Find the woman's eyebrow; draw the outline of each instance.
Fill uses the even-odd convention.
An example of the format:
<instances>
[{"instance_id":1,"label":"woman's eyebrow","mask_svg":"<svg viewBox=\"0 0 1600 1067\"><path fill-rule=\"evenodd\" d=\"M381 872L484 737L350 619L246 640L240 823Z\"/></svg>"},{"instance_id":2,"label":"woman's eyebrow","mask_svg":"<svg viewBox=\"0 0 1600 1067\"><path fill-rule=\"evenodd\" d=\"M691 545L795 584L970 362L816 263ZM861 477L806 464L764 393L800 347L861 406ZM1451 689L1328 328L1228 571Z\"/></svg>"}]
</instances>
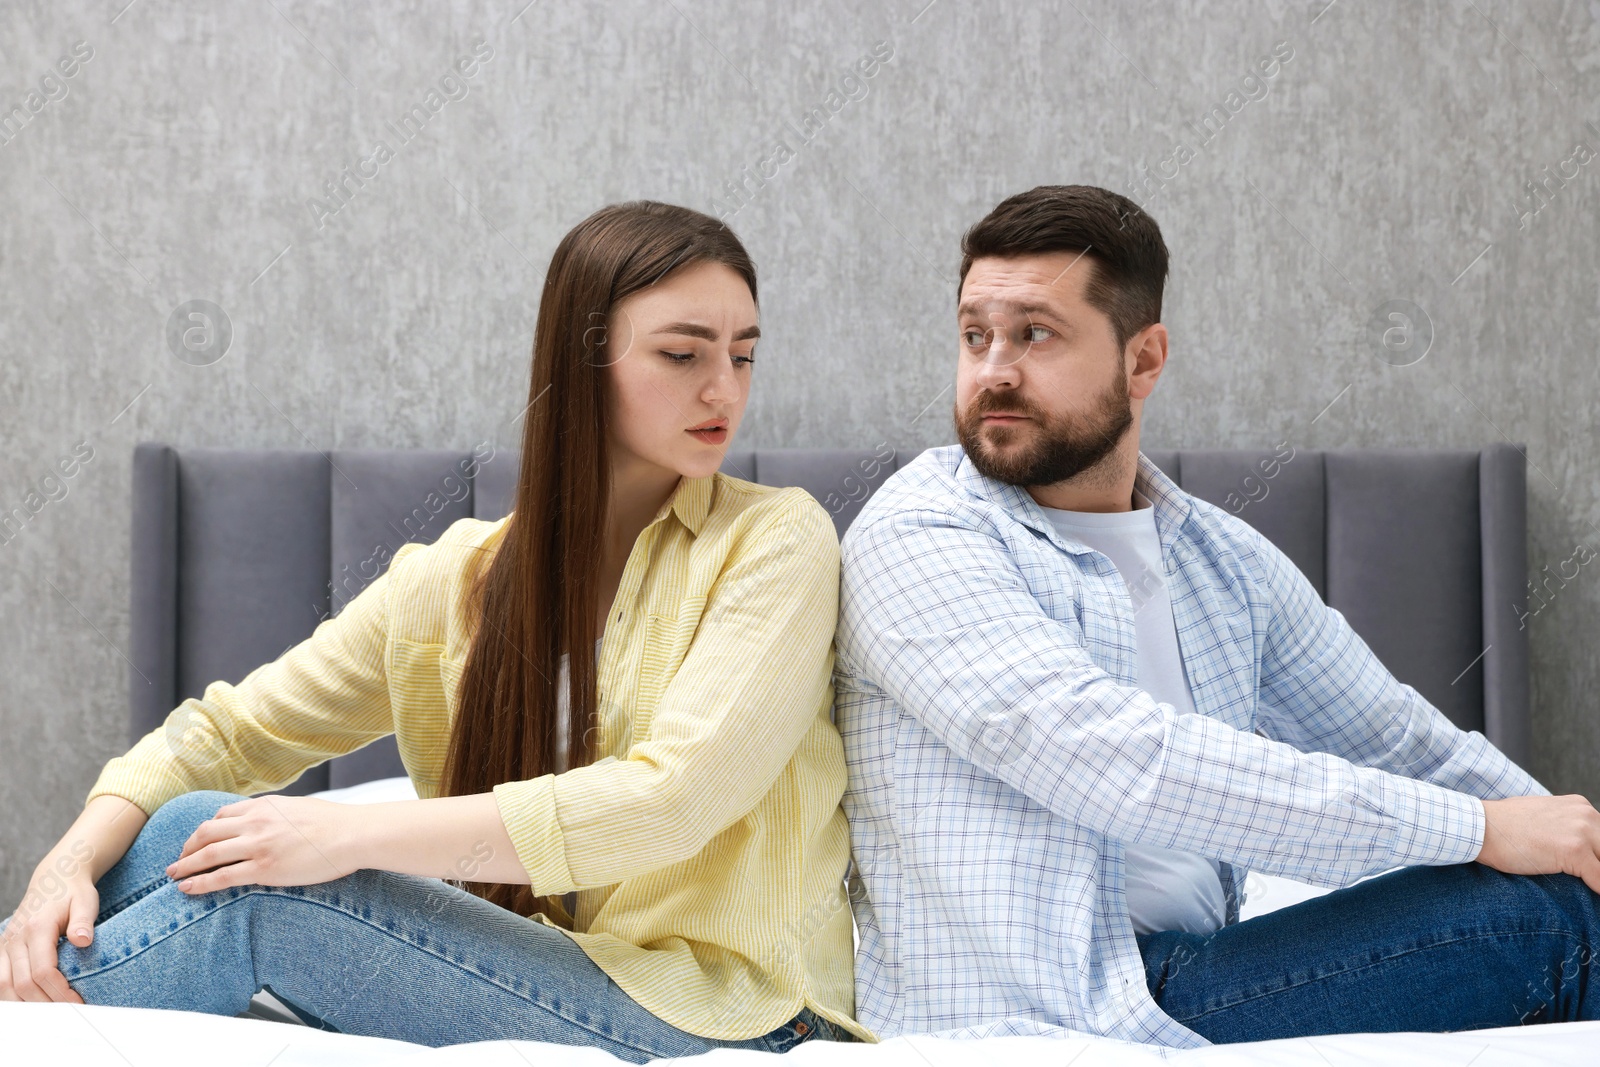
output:
<instances>
[{"instance_id":1,"label":"woman's eyebrow","mask_svg":"<svg viewBox=\"0 0 1600 1067\"><path fill-rule=\"evenodd\" d=\"M694 337L710 341L716 341L719 335L715 330L703 324L686 322L676 322L662 327L654 332L658 334L674 334ZM760 337L759 326L750 326L733 334L732 340L736 341Z\"/></svg>"}]
</instances>

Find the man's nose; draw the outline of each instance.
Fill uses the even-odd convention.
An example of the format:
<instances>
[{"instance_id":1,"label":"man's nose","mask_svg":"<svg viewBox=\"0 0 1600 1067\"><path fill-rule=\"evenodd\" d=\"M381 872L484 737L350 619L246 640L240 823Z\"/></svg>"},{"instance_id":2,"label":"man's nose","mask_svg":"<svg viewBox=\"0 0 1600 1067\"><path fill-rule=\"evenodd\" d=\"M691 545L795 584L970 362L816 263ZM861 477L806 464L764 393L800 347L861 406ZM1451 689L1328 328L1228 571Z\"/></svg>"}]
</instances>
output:
<instances>
[{"instance_id":1,"label":"man's nose","mask_svg":"<svg viewBox=\"0 0 1600 1067\"><path fill-rule=\"evenodd\" d=\"M1019 372L1018 367L1026 350L1011 343L1001 331L995 331L977 370L977 377L980 383L987 385L1004 383L1015 384Z\"/></svg>"}]
</instances>

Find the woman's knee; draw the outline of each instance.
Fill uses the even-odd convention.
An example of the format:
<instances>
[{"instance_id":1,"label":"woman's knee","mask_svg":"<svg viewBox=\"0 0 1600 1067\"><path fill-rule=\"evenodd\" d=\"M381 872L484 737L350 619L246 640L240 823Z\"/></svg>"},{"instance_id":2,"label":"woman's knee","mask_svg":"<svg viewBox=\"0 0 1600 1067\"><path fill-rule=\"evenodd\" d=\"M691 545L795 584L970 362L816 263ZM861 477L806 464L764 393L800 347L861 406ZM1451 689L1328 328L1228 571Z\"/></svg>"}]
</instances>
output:
<instances>
[{"instance_id":1,"label":"woman's knee","mask_svg":"<svg viewBox=\"0 0 1600 1067\"><path fill-rule=\"evenodd\" d=\"M157 831L174 831L183 827L185 838L201 823L213 817L222 806L246 798L243 794L207 789L186 792L167 801L152 814L146 824L144 830Z\"/></svg>"}]
</instances>

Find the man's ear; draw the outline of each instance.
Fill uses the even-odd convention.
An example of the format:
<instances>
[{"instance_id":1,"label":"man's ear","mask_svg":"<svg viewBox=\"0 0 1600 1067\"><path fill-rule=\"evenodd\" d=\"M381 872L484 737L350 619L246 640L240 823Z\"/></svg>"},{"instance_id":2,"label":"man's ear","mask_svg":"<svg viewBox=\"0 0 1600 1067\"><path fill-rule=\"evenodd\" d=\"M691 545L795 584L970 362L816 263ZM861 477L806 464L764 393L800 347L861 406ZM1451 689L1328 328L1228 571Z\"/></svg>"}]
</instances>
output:
<instances>
[{"instance_id":1,"label":"man's ear","mask_svg":"<svg viewBox=\"0 0 1600 1067\"><path fill-rule=\"evenodd\" d=\"M1153 392L1156 382L1164 368L1168 353L1168 335L1165 326L1158 322L1146 327L1130 338L1125 353L1125 364L1130 371L1129 396L1134 399L1145 399Z\"/></svg>"}]
</instances>

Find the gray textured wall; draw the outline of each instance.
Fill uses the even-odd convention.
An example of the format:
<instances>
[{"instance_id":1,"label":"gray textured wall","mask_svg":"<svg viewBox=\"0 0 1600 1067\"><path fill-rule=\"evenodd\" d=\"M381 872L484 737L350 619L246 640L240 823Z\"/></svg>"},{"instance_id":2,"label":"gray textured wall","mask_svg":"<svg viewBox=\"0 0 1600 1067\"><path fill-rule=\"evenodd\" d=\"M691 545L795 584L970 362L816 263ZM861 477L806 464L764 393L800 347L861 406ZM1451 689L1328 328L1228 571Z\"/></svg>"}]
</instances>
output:
<instances>
[{"instance_id":1,"label":"gray textured wall","mask_svg":"<svg viewBox=\"0 0 1600 1067\"><path fill-rule=\"evenodd\" d=\"M1600 125L1600 3L1171 3L832 2L755 6L726 0L588 5L557 0L373 5L23 0L0 7L0 108L20 107L0 144L0 511L38 495L43 508L0 549L0 901L9 912L41 852L66 829L103 762L126 747L129 456L136 441L301 448L514 444L542 268L563 232L602 203L646 196L728 213L762 270L763 354L741 440L758 445L918 446L948 442L957 236L1004 195L1042 183L1084 181L1127 192L1157 216L1174 258L1166 310L1173 355L1145 422L1148 446L1475 446L1501 438L1527 444L1531 570L1554 569L1582 544L1600 547L1594 423ZM1531 618L1536 742L1530 769L1554 790L1600 794L1600 726L1589 702L1599 690L1600 578L1587 567ZM219 304L232 324L228 350L176 358L166 336L175 308L197 298ZM1379 359L1368 322L1391 299L1420 305L1432 327L1425 357ZM434 90L436 112L406 141L390 128ZM893 54L870 79L844 80L876 46ZM372 175L335 202L326 193L345 168Z\"/></svg>"}]
</instances>

